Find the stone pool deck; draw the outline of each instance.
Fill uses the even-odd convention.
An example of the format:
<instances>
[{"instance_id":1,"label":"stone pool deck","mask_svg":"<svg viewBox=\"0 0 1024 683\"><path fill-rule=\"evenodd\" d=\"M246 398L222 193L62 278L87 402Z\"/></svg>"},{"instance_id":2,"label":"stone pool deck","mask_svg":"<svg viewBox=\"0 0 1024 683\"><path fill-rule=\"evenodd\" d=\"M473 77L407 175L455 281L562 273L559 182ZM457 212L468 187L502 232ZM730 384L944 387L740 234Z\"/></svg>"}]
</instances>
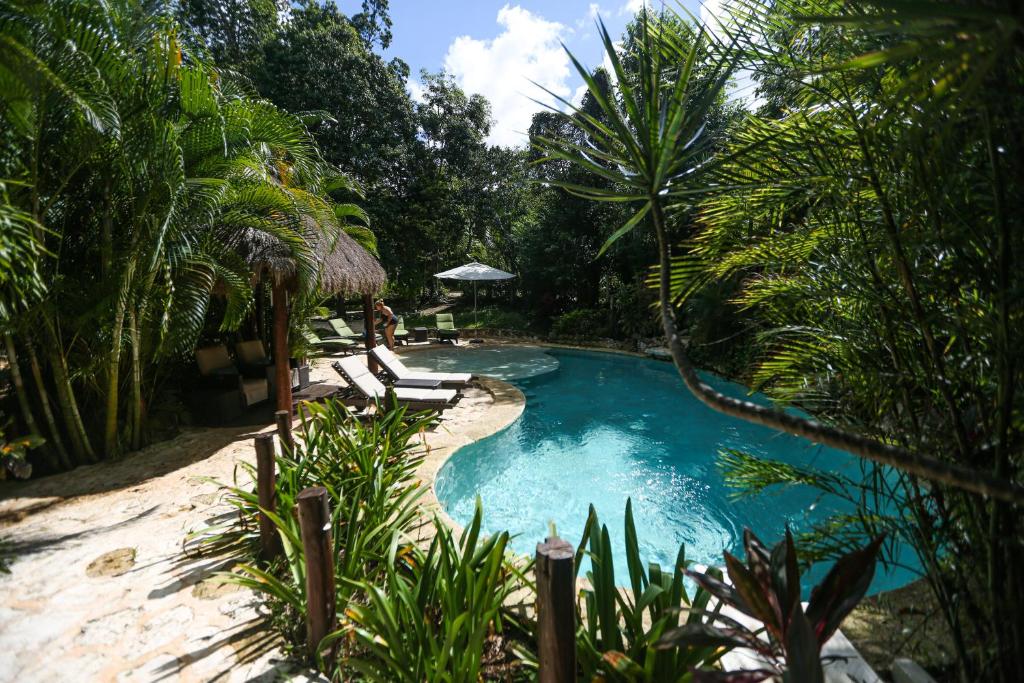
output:
<instances>
[{"instance_id":1,"label":"stone pool deck","mask_svg":"<svg viewBox=\"0 0 1024 683\"><path fill-rule=\"evenodd\" d=\"M229 567L221 560L202 559L182 552L188 533L232 519L232 508L223 502L216 481L231 482L239 462L254 463L253 437L272 427L252 428L193 429L117 461L88 466L41 480L0 485L0 534L10 565L10 574L0 574L0 681L73 680L229 681L307 679L315 676L285 660L251 592L217 582L212 575ZM506 383L485 380L465 391L463 398L424 439L428 454L421 473L427 482L454 449L508 425L522 412L522 394ZM325 360L314 363L313 379L339 383ZM439 509L431 493L425 502L428 508Z\"/></svg>"}]
</instances>

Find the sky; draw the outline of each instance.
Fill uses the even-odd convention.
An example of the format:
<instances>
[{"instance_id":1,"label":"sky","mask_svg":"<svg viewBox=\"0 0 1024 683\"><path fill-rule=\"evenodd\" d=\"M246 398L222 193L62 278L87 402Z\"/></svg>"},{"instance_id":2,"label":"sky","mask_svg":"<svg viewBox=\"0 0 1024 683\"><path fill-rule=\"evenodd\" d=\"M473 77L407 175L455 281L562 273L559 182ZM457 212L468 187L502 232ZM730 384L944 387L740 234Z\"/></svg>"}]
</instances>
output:
<instances>
[{"instance_id":1,"label":"sky","mask_svg":"<svg viewBox=\"0 0 1024 683\"><path fill-rule=\"evenodd\" d=\"M415 99L420 92L419 71L448 71L468 94L482 94L491 102L493 123L488 143L506 146L524 146L532 114L542 108L534 99L554 104L553 99L530 81L539 84L563 98L577 103L585 90L562 46L562 42L588 69L601 65L605 54L594 22L600 15L614 40L619 40L627 23L640 8L645 0L486 0L390 0L393 40L384 57L401 57L410 67L410 91ZM362 0L336 0L343 13L358 13ZM701 10L698 0L684 0L683 5L697 16ZM707 0L707 9L717 5L719 0ZM660 1L647 3L660 8Z\"/></svg>"}]
</instances>

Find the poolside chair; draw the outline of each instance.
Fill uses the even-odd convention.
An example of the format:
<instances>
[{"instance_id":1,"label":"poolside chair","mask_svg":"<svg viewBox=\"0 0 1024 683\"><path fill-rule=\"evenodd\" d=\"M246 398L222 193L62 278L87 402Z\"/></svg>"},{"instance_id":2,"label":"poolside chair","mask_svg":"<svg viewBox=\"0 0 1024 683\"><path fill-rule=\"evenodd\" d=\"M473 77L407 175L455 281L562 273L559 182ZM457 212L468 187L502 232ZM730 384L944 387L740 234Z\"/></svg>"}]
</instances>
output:
<instances>
[{"instance_id":1,"label":"poolside chair","mask_svg":"<svg viewBox=\"0 0 1024 683\"><path fill-rule=\"evenodd\" d=\"M395 342L407 345L409 334L404 325L404 320L403 316L398 316L398 322L393 334Z\"/></svg>"},{"instance_id":2,"label":"poolside chair","mask_svg":"<svg viewBox=\"0 0 1024 683\"><path fill-rule=\"evenodd\" d=\"M303 331L304 338L315 349L330 353L339 351L352 353L359 348L360 344L356 341L339 337L321 337L306 327Z\"/></svg>"},{"instance_id":3,"label":"poolside chair","mask_svg":"<svg viewBox=\"0 0 1024 683\"><path fill-rule=\"evenodd\" d=\"M343 318L335 318L327 321L334 335L325 338L334 338L334 336L359 342L362 342L365 338L364 334L355 332ZM383 337L379 334L375 334L375 337L378 342L383 342Z\"/></svg>"},{"instance_id":4,"label":"poolside chair","mask_svg":"<svg viewBox=\"0 0 1024 683\"><path fill-rule=\"evenodd\" d=\"M452 389L430 389L399 387L388 388L370 372L362 357L350 356L332 363L332 367L368 402L387 403L389 392L397 402L414 410L429 409L442 410L453 405L458 400L458 392Z\"/></svg>"},{"instance_id":5,"label":"poolside chair","mask_svg":"<svg viewBox=\"0 0 1024 683\"><path fill-rule=\"evenodd\" d=\"M454 319L452 314L448 313L438 313L436 316L436 325L439 342L449 341L457 344L459 337L459 331L454 325Z\"/></svg>"},{"instance_id":6,"label":"poolside chair","mask_svg":"<svg viewBox=\"0 0 1024 683\"><path fill-rule=\"evenodd\" d=\"M235 346L235 355L238 362L238 368L243 376L253 378L267 378L267 368L271 367L273 363L260 340L238 342Z\"/></svg>"},{"instance_id":7,"label":"poolside chair","mask_svg":"<svg viewBox=\"0 0 1024 683\"><path fill-rule=\"evenodd\" d=\"M402 362L397 354L383 346L373 347L370 352L391 378L398 382L413 380L436 380L445 385L464 386L472 380L472 373L421 372L409 370Z\"/></svg>"},{"instance_id":8,"label":"poolside chair","mask_svg":"<svg viewBox=\"0 0 1024 683\"><path fill-rule=\"evenodd\" d=\"M244 377L239 371L229 354L226 345L218 345L210 347L196 349L195 356L200 378L189 398L195 413L203 419L218 421L227 421L239 416L246 408L265 401L269 398L269 387L265 375L258 377Z\"/></svg>"}]
</instances>

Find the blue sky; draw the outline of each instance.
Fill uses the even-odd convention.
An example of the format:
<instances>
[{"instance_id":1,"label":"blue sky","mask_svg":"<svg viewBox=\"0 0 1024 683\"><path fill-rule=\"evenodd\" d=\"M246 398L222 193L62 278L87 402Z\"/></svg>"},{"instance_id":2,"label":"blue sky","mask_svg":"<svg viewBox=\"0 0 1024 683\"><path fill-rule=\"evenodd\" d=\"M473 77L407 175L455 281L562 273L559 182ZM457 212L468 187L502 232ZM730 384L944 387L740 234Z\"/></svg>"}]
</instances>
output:
<instances>
[{"instance_id":1,"label":"blue sky","mask_svg":"<svg viewBox=\"0 0 1024 683\"><path fill-rule=\"evenodd\" d=\"M420 69L449 71L466 92L483 94L491 102L494 121L489 141L494 144L523 146L531 114L541 108L529 98L548 100L531 80L568 99L575 100L582 96L582 86L559 42L563 42L586 65L592 68L602 63L603 49L595 27L595 19L599 14L616 41L644 0L443 0L390 0L393 40L386 57L401 57L411 68L410 89L415 98L418 94ZM346 14L358 12L362 0L336 0ZM696 14L700 12L698 0L685 0L684 6Z\"/></svg>"}]
</instances>

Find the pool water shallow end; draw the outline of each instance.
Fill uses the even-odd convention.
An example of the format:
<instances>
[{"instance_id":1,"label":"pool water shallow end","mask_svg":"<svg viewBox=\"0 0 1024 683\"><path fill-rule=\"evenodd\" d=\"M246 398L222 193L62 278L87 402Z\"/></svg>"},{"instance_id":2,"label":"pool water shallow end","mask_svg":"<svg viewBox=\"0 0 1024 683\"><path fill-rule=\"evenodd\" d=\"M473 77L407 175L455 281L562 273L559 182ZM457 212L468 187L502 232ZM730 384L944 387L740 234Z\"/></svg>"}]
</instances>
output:
<instances>
[{"instance_id":1,"label":"pool water shallow end","mask_svg":"<svg viewBox=\"0 0 1024 683\"><path fill-rule=\"evenodd\" d=\"M750 527L769 545L780 538L787 524L799 533L832 512L845 512L843 500L832 500L805 486L736 501L716 465L718 451L732 448L798 465L812 465L857 476L860 462L852 456L715 413L687 393L671 364L623 354L534 347L495 346L420 352L404 356L406 364L416 369L486 371L493 367L522 391L526 399L525 412L501 431L460 448L435 469L434 489L441 506L457 524L469 521L477 494L484 500L485 530L492 533L507 529L516 534L512 549L530 556L553 520L561 536L577 543L592 502L615 542L621 543L626 498L632 499L643 559L671 567L680 543L685 545L688 558L703 564L721 564L723 549L741 555L742 528ZM877 575L871 592L897 587L914 577L911 571ZM743 388L709 376L704 378L724 392L749 398ZM617 575L626 577L621 547L617 555Z\"/></svg>"}]
</instances>

